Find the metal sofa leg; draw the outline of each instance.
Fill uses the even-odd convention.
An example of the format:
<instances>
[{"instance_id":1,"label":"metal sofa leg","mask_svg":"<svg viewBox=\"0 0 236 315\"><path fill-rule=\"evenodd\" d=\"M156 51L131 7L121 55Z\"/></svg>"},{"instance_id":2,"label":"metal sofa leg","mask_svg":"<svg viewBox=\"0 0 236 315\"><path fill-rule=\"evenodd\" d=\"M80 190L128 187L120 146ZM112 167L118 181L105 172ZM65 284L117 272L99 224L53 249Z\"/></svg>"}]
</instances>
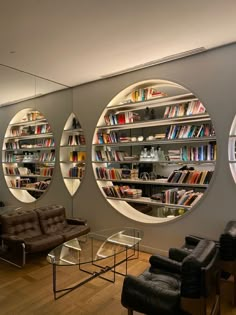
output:
<instances>
[{"instance_id":1,"label":"metal sofa leg","mask_svg":"<svg viewBox=\"0 0 236 315\"><path fill-rule=\"evenodd\" d=\"M22 243L22 268L25 264L26 262L26 256L25 245L26 244Z\"/></svg>"},{"instance_id":2,"label":"metal sofa leg","mask_svg":"<svg viewBox=\"0 0 236 315\"><path fill-rule=\"evenodd\" d=\"M25 267L24 266L26 262L26 257L25 244L23 243L21 243L20 248L21 256L21 260L20 264L19 264L15 262L13 261L15 260L11 260L7 257L1 256L0 254L0 260L4 261L19 268ZM4 246L4 242L2 242L2 249Z\"/></svg>"}]
</instances>

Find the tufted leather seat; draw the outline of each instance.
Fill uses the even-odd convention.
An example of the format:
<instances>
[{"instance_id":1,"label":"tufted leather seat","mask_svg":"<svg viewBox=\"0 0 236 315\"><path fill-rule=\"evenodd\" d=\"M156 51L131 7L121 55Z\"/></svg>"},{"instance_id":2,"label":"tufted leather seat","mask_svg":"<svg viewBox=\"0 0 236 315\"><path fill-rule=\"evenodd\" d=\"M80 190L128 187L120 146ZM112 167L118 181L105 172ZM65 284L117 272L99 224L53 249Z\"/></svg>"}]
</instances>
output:
<instances>
[{"instance_id":1,"label":"tufted leather seat","mask_svg":"<svg viewBox=\"0 0 236 315\"><path fill-rule=\"evenodd\" d=\"M51 248L58 245L63 242L63 237L59 235L48 235L42 234L38 218L37 213L33 211L22 211L8 214L1 217L2 229L3 234L3 238L13 241L20 241L24 242L25 250L32 253L37 252Z\"/></svg>"},{"instance_id":2,"label":"tufted leather seat","mask_svg":"<svg viewBox=\"0 0 236 315\"><path fill-rule=\"evenodd\" d=\"M186 251L185 252L177 249L169 249L169 257L165 257L158 255L152 255L149 260L151 266L139 276L135 277L130 275L126 276L124 280L121 298L122 305L126 307L130 315L133 314L133 310L146 314L153 315L168 315L191 314L201 315L206 313L206 305L205 300L210 294L217 291L212 315L213 314L220 314L219 303L219 277L218 250L214 241L201 240L191 253Z\"/></svg>"},{"instance_id":3,"label":"tufted leather seat","mask_svg":"<svg viewBox=\"0 0 236 315\"><path fill-rule=\"evenodd\" d=\"M66 215L64 207L57 205L47 207L43 207L35 209L38 215L41 228L42 232L46 234L50 234L59 235L63 237L64 241L77 237L81 235L86 234L90 231L90 228L86 225L86 221L81 219L66 219Z\"/></svg>"}]
</instances>

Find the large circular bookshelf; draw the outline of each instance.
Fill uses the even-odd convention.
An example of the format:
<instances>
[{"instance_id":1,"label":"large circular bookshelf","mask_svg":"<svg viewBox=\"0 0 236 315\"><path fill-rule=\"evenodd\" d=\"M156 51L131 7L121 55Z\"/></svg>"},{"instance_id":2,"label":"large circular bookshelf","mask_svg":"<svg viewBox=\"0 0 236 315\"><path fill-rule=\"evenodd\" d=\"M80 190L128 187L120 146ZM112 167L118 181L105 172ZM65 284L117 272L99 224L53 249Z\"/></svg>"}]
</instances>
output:
<instances>
[{"instance_id":1,"label":"large circular bookshelf","mask_svg":"<svg viewBox=\"0 0 236 315\"><path fill-rule=\"evenodd\" d=\"M50 125L42 113L32 108L28 108L23 110L22 110L15 115L7 128L3 144L2 157L3 172L8 187L11 193L20 201L25 203L29 203L33 202L42 196L47 190L50 184L54 169L55 161L55 145L53 136Z\"/></svg>"},{"instance_id":2,"label":"large circular bookshelf","mask_svg":"<svg viewBox=\"0 0 236 315\"><path fill-rule=\"evenodd\" d=\"M158 223L173 220L187 213L201 201L207 190L214 172L216 160L216 138L214 128L206 108L196 96L184 87L173 82L162 80L146 80L128 87L117 95L105 108L97 124L93 139L92 161L95 178L102 193L108 202L120 213L136 221L147 223Z\"/></svg>"}]
</instances>

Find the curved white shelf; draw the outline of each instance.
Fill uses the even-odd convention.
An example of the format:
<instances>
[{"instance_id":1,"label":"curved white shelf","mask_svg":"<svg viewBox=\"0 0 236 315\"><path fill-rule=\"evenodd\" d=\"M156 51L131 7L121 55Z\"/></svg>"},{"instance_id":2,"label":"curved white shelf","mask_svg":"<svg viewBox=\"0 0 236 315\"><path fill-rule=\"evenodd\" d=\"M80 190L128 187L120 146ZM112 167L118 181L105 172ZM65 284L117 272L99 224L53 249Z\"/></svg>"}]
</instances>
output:
<instances>
[{"instance_id":1,"label":"curved white shelf","mask_svg":"<svg viewBox=\"0 0 236 315\"><path fill-rule=\"evenodd\" d=\"M77 118L74 113L71 113L67 120L62 134L60 146L60 166L63 179L66 187L71 196L75 194L79 187L83 178L85 170L86 156L86 146L84 134L82 129Z\"/></svg>"}]
</instances>

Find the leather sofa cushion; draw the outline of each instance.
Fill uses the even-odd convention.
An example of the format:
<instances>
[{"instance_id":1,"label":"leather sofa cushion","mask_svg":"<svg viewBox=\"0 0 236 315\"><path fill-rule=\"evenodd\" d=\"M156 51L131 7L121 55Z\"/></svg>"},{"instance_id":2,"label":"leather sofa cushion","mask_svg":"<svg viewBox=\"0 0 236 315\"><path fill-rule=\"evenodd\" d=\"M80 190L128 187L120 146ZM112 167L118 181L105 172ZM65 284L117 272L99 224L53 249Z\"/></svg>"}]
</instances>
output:
<instances>
[{"instance_id":1,"label":"leather sofa cushion","mask_svg":"<svg viewBox=\"0 0 236 315\"><path fill-rule=\"evenodd\" d=\"M25 238L36 237L42 235L37 215L34 211L28 210L23 210L25 211L20 211L14 212L7 214L2 215L1 218L2 229L2 233L11 236L16 236L19 238Z\"/></svg>"},{"instance_id":2,"label":"leather sofa cushion","mask_svg":"<svg viewBox=\"0 0 236 315\"><path fill-rule=\"evenodd\" d=\"M68 225L66 221L65 209L63 206L57 205L52 205L54 206L43 207L35 209L38 215L42 232L45 234L52 234L62 230Z\"/></svg>"},{"instance_id":3,"label":"leather sofa cushion","mask_svg":"<svg viewBox=\"0 0 236 315\"><path fill-rule=\"evenodd\" d=\"M151 315L155 315L159 314L164 315L174 315L182 314L179 309L180 301L180 276L172 273L166 273L162 271L153 273L149 269L140 275L141 276L136 277L129 275L125 277L123 287L121 299L122 305L126 307L129 307L139 312Z\"/></svg>"},{"instance_id":4,"label":"leather sofa cushion","mask_svg":"<svg viewBox=\"0 0 236 315\"><path fill-rule=\"evenodd\" d=\"M63 243L63 237L59 235L41 235L37 236L29 238L25 238L24 240L26 252L34 253L37 252L43 251L57 246L62 243Z\"/></svg>"}]
</instances>

